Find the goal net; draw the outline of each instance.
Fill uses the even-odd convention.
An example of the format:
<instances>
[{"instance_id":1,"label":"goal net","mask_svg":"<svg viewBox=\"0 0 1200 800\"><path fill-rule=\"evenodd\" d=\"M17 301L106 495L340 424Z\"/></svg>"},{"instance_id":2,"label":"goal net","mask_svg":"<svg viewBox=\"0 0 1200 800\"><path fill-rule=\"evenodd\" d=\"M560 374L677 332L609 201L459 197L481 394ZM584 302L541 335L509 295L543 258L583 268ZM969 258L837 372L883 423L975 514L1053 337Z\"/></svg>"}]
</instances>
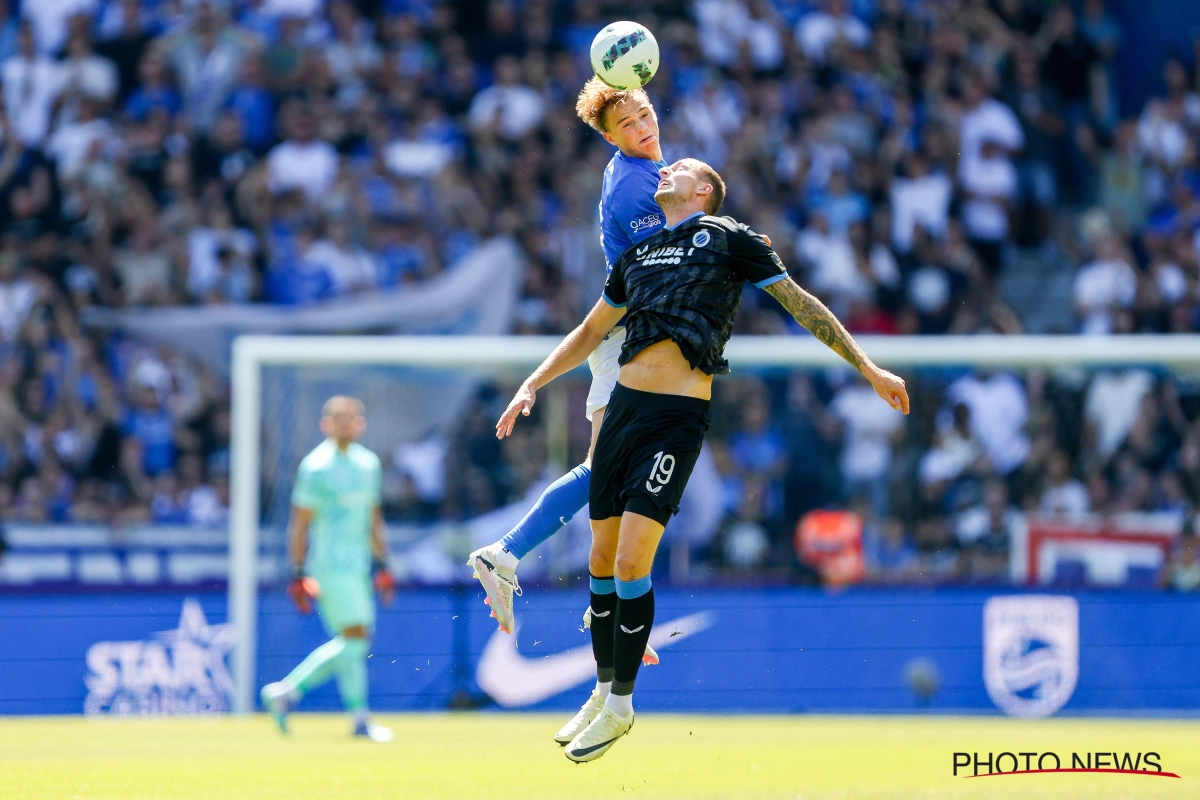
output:
<instances>
[{"instance_id":1,"label":"goal net","mask_svg":"<svg viewBox=\"0 0 1200 800\"><path fill-rule=\"evenodd\" d=\"M836 355L809 337L740 337L726 349L733 373L716 378L709 440L662 549L662 571L673 580L1046 584L1059 585L1155 585L1200 487L1200 336L1054 337L863 337L860 342L876 362L903 375L908 383L914 412L904 421L892 416ZM281 593L288 577L286 531L293 479L299 462L321 440L317 424L324 401L336 393L363 399L369 425L363 440L385 463L384 500L394 572L413 585L466 586L465 554L509 530L548 483L584 458L591 430L582 412L591 376L581 367L540 392L535 411L506 442L496 442L491 428L519 383L559 342L553 337L248 337L234 341L229 612L238 639L232 655L236 712L250 712L264 677L285 672L297 658ZM522 564L522 581L548 583L585 573L589 536L586 510Z\"/></svg>"}]
</instances>

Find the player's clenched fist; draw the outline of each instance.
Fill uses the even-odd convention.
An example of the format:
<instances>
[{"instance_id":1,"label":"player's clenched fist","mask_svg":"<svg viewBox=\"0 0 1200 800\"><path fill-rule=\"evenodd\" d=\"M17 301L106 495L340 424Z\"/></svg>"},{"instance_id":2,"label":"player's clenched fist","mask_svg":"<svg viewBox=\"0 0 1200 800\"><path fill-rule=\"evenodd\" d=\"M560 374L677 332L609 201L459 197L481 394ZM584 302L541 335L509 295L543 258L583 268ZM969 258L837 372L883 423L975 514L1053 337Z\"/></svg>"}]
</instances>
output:
<instances>
[{"instance_id":1,"label":"player's clenched fist","mask_svg":"<svg viewBox=\"0 0 1200 800\"><path fill-rule=\"evenodd\" d=\"M909 413L909 399L904 380L890 372L876 367L873 371L866 372L866 376L879 396L895 409L905 414Z\"/></svg>"}]
</instances>

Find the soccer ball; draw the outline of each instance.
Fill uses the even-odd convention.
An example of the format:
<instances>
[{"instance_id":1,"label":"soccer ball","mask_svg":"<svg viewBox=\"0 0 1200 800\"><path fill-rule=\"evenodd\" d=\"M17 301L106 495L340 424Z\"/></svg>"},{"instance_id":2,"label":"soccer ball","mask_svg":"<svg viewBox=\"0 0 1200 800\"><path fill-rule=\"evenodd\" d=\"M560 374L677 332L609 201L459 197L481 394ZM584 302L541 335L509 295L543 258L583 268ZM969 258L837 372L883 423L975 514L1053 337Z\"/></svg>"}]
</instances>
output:
<instances>
[{"instance_id":1,"label":"soccer ball","mask_svg":"<svg viewBox=\"0 0 1200 800\"><path fill-rule=\"evenodd\" d=\"M640 88L650 81L658 68L660 57L658 44L652 33L643 25L630 21L620 21L609 24L598 33L591 44L590 57L595 74L606 84L619 90L631 90Z\"/></svg>"}]
</instances>

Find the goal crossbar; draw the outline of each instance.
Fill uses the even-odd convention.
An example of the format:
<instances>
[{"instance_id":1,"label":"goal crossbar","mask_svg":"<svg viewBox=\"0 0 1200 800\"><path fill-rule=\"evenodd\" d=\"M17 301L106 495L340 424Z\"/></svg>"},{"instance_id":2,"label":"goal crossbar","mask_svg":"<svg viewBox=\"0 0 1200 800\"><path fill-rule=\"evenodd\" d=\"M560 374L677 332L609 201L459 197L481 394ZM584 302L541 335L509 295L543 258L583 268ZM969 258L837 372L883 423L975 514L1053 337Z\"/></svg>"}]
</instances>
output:
<instances>
[{"instance_id":1,"label":"goal crossbar","mask_svg":"<svg viewBox=\"0 0 1200 800\"><path fill-rule=\"evenodd\" d=\"M262 368L271 365L366 364L436 368L517 368L537 366L560 341L560 337L392 336L240 336L232 345L231 497L228 602L229 617L237 638L231 657L234 683L233 712L245 714L254 710L257 631L258 554L262 417ZM1200 335L1133 335L1114 337L1052 336L864 336L857 339L873 360L888 368L959 366L1030 368L1080 366L1160 365L1175 368L1200 368ZM844 364L840 357L810 336L734 337L725 352L733 368L796 367L831 367Z\"/></svg>"}]
</instances>

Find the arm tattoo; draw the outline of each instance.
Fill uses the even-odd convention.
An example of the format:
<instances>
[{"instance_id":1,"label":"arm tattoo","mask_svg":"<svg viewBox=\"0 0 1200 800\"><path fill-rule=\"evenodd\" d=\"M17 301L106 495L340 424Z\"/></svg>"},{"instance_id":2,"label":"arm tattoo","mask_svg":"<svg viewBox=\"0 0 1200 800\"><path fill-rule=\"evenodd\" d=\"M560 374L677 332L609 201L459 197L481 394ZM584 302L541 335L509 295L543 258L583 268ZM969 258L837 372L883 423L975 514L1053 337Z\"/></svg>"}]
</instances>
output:
<instances>
[{"instance_id":1,"label":"arm tattoo","mask_svg":"<svg viewBox=\"0 0 1200 800\"><path fill-rule=\"evenodd\" d=\"M799 286L791 277L772 283L765 288L795 319L800 324L810 331L817 339L837 353L849 363L860 370L870 362L865 354L840 322L822 302Z\"/></svg>"}]
</instances>

